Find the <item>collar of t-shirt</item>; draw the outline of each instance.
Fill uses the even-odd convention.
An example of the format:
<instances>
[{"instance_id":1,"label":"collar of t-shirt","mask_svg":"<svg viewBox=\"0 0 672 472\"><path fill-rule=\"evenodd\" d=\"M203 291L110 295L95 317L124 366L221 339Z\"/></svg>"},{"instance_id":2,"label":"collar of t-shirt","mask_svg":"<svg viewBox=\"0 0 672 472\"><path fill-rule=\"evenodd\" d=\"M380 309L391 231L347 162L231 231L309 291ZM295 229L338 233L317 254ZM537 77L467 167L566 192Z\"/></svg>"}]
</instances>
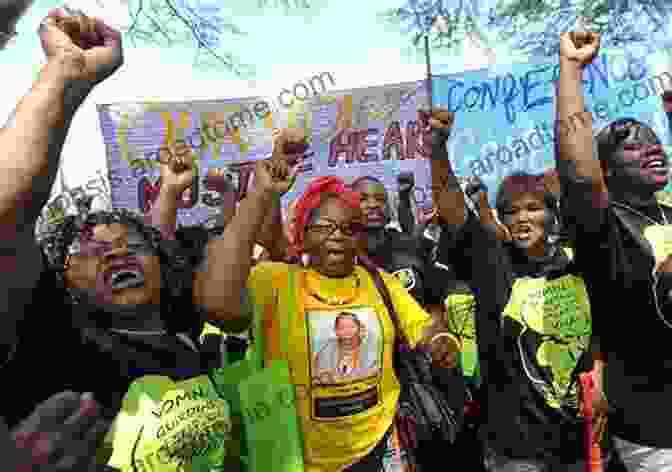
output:
<instances>
[{"instance_id":1,"label":"collar of t-shirt","mask_svg":"<svg viewBox=\"0 0 672 472\"><path fill-rule=\"evenodd\" d=\"M548 254L542 257L537 258L533 258L526 255L520 250L514 247L510 247L511 258L514 272L517 277L540 277L549 275L555 272L563 272L571 262L563 250L559 250L559 246L552 246Z\"/></svg>"},{"instance_id":2,"label":"collar of t-shirt","mask_svg":"<svg viewBox=\"0 0 672 472\"><path fill-rule=\"evenodd\" d=\"M169 334L166 324L161 314L161 306L152 304L130 305L125 306L112 304L104 304L98 303L85 294L79 293L80 302L73 306L74 316L80 318L77 323L83 325L90 324L93 320L97 327L131 338L141 338L161 336ZM198 351L198 347L187 333L174 333L181 342L187 345L191 350Z\"/></svg>"}]
</instances>

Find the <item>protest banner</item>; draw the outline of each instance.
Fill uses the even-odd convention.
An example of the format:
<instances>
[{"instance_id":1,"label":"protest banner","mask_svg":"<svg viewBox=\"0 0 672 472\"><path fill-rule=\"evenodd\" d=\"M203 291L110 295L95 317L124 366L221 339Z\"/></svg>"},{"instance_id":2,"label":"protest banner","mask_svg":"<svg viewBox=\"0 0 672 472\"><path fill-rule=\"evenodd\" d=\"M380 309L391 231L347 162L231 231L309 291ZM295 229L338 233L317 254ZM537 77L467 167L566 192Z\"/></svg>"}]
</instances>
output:
<instances>
[{"instance_id":1,"label":"protest banner","mask_svg":"<svg viewBox=\"0 0 672 472\"><path fill-rule=\"evenodd\" d=\"M252 178L254 161L270 156L273 129L284 127L303 127L310 141L310 149L302 162L296 184L283 200L284 208L301 194L311 179L323 175L337 175L349 182L361 176L371 176L383 182L394 201L399 174L410 172L415 176L414 202L417 209L428 211L432 204L430 187L428 118L425 80L406 83L326 93L293 102L288 108L271 111L260 98L210 101L133 103L98 106L106 148L113 206L148 212L159 193L158 149L168 143L183 139L191 146L197 159L198 177L181 201L178 220L181 225L200 224L216 215L218 198L203 184L209 168L226 168L236 189L237 199L243 198ZM434 104L456 112L456 123L448 144L455 171L459 176L479 176L488 187L493 204L498 184L508 175L519 170L538 174L554 167L553 141L555 86L559 70L557 62L532 62L497 67L497 75L488 69L433 77ZM588 109L592 112L595 132L617 118L632 117L651 125L665 146L672 144L669 117L662 109L661 92L672 89L669 55L665 52L638 55L631 51L609 51L600 54L585 71L584 80Z\"/></svg>"},{"instance_id":2,"label":"protest banner","mask_svg":"<svg viewBox=\"0 0 672 472\"><path fill-rule=\"evenodd\" d=\"M479 176L490 190L489 196L493 205L497 189L503 178L514 172L541 173L555 166L554 157L555 87L560 66L556 62L536 62L497 67L496 76L487 69L453 75L435 76L433 80L434 103L456 113L456 122L449 144L449 152L455 173L462 176ZM664 90L672 90L672 75L669 71L669 57L662 51L656 54L638 55L631 51L610 51L601 53L585 70L583 78L587 109L592 113L595 133L616 119L624 117L634 118L651 126L665 146L671 144L670 127L660 96ZM575 123L562 123L570 130Z\"/></svg>"},{"instance_id":3,"label":"protest banner","mask_svg":"<svg viewBox=\"0 0 672 472\"><path fill-rule=\"evenodd\" d=\"M283 200L284 208L301 194L310 180L316 176L330 174L340 176L349 182L360 176L369 175L382 181L390 192L396 193L398 173L412 171L415 175L417 204L421 207L432 204L429 190L428 135L422 131L427 125L427 115L421 112L427 99L422 81L323 94L304 101L295 100L291 107L274 113L257 105L264 103L257 98L203 102L163 102L99 105L98 110L106 148L113 206L148 213L160 190L158 150L168 143L183 140L194 150L199 176L181 200L178 222L183 225L199 224L215 216L218 210L203 181L210 168L226 168L236 188L239 200L243 198L250 183L254 161L270 156L272 129L283 127L302 127L310 139L310 147L303 162L295 185ZM230 126L235 116L238 128Z\"/></svg>"}]
</instances>

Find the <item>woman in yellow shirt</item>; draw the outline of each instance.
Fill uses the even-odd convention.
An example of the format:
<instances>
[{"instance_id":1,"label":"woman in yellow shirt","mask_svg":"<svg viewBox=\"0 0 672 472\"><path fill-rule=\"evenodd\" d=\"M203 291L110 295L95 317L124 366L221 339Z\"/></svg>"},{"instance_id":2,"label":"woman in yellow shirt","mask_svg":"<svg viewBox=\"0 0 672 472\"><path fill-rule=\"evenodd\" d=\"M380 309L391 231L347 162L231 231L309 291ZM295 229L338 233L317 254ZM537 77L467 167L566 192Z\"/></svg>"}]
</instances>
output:
<instances>
[{"instance_id":1,"label":"woman in yellow shirt","mask_svg":"<svg viewBox=\"0 0 672 472\"><path fill-rule=\"evenodd\" d=\"M296 205L294 237L299 253L307 255L306 267L274 262L262 262L254 268L248 281L248 287L254 307L263 315L264 360L284 359L288 361L297 399L297 406L304 442L304 460L307 472L411 471L415 460L410 452L400 445L394 424L400 389L393 365L396 333L393 322L370 274L375 268L359 254L357 236L362 229L358 194L348 190L338 177L322 177L312 182ZM422 347L428 350L436 367L453 368L459 346L457 340L448 334L441 324L424 311L392 275L380 272L399 317L400 324L412 347ZM290 348L288 353L281 353L277 340L278 322L281 318L287 322Z\"/></svg>"}]
</instances>

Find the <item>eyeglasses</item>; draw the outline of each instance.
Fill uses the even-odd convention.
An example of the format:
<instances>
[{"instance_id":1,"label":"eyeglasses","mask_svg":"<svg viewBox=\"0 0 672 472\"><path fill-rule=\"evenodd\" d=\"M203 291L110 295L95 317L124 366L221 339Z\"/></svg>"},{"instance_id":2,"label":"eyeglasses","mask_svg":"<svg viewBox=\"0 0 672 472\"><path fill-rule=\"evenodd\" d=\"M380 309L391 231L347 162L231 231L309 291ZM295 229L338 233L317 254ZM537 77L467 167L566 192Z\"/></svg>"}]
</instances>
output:
<instances>
[{"instance_id":1,"label":"eyeglasses","mask_svg":"<svg viewBox=\"0 0 672 472\"><path fill-rule=\"evenodd\" d=\"M327 236L335 233L338 228L342 233L347 236L352 236L363 232L364 227L361 223L357 222L337 224L332 222L333 223L326 223L310 225L306 228L310 231Z\"/></svg>"},{"instance_id":2,"label":"eyeglasses","mask_svg":"<svg viewBox=\"0 0 672 472\"><path fill-rule=\"evenodd\" d=\"M112 243L105 241L94 241L96 240L82 241L77 239L69 246L67 257L69 262L70 257L73 256L94 257L99 258L112 251L115 247ZM151 253L153 250L151 244L145 241L129 241L124 245L129 254L144 254Z\"/></svg>"}]
</instances>

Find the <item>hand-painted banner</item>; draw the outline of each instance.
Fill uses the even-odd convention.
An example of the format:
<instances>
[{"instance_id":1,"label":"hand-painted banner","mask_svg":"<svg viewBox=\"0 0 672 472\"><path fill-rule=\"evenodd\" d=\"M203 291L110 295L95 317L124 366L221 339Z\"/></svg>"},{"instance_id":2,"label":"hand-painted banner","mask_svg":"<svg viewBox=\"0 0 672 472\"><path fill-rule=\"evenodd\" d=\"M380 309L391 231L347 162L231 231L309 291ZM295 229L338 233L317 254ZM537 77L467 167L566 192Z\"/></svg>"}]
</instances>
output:
<instances>
[{"instance_id":1,"label":"hand-painted banner","mask_svg":"<svg viewBox=\"0 0 672 472\"><path fill-rule=\"evenodd\" d=\"M208 169L226 167L237 189L238 199L242 198L251 181L255 161L270 156L272 129L282 127L302 127L309 137L311 145L294 188L283 199L284 207L299 196L313 177L324 175L338 175L350 182L360 176L369 175L381 180L392 194L396 194L398 173L414 172L416 185L415 200L419 208L430 206L428 150L427 115L421 111L426 103L423 81L402 84L345 91L322 95L304 102L297 101L291 109L279 115L258 109L259 99L175 103L163 102L103 105L98 108L107 154L113 205L147 213L160 191L158 149L168 143L183 140L192 147L198 160L198 176L190 191L182 197L178 219L180 225L200 224L220 212L215 202L220 201L203 185ZM229 126L235 115L240 128Z\"/></svg>"},{"instance_id":2,"label":"hand-painted banner","mask_svg":"<svg viewBox=\"0 0 672 472\"><path fill-rule=\"evenodd\" d=\"M489 188L489 196L493 204L497 189L504 177L518 171L533 173L540 173L554 166L555 86L560 68L557 62L515 64L506 68L498 67L496 76L487 70L435 77L433 81L433 98L436 106L444 106L456 114L456 123L449 142L449 152L456 174L463 176L479 176ZM631 52L610 51L601 54L585 69L583 78L587 109L592 112L595 133L621 116L635 118L651 126L665 146L671 143L669 114L664 112L660 95L665 90L672 90L672 75L669 71L670 57L665 51L652 55L638 57Z\"/></svg>"},{"instance_id":3,"label":"hand-painted banner","mask_svg":"<svg viewBox=\"0 0 672 472\"><path fill-rule=\"evenodd\" d=\"M338 175L349 181L368 175L381 180L394 200L398 188L397 179L400 173L412 172L415 177L414 204L421 210L430 209L429 137L427 123L425 81L414 82L323 94L303 102L297 100L289 110L273 114L263 107L259 98L195 102L161 102L100 105L99 112L106 147L113 205L147 213L160 191L158 149L168 143L183 139L192 147L198 160L198 175L191 189L182 197L178 217L179 224L200 224L218 214L220 198L205 186L204 177L211 168L226 168L236 187L238 200L243 198L252 180L254 161L270 156L272 131L281 127L299 127L305 129L311 144L295 186L283 199L284 207L297 198L313 178L323 175ZM472 71L461 74L434 77L434 104L446 106L456 113L456 123L449 142L449 152L457 174L462 176L479 175L488 186L490 198L494 199L497 187L504 177L516 171L540 173L554 166L553 137L555 86L559 70L557 63L526 63L497 68L496 76L489 70ZM671 56L667 51L643 57L617 51L602 53L584 72L588 108L592 113L596 131L619 117L633 117L651 125L665 146L672 143L669 115L663 112L660 93L672 89L672 74L668 72Z\"/></svg>"}]
</instances>

